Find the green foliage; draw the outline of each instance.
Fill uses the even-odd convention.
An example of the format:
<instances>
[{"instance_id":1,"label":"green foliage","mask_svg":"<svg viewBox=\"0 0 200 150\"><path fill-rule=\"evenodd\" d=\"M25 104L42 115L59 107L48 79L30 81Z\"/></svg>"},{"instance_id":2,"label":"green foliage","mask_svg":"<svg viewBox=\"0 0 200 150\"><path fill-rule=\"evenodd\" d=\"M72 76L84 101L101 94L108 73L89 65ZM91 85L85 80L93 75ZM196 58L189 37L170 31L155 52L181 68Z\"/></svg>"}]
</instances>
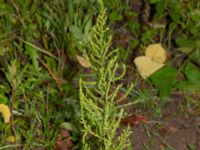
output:
<instances>
[{"instance_id":1,"label":"green foliage","mask_svg":"<svg viewBox=\"0 0 200 150\"><path fill-rule=\"evenodd\" d=\"M176 77L177 75L177 70L174 68L170 66L165 66L167 67L162 68L156 72L152 75L150 76L150 80L159 90L159 96L164 97L169 96L170 93L172 89L175 85L177 81Z\"/></svg>"},{"instance_id":2,"label":"green foliage","mask_svg":"<svg viewBox=\"0 0 200 150\"><path fill-rule=\"evenodd\" d=\"M182 81L181 80L177 86L179 88L182 90L187 91L185 92L190 92L199 91L200 89L200 71L198 67L193 64L194 63L189 62L189 64L188 62L184 69L184 74L186 78L186 80Z\"/></svg>"},{"instance_id":3,"label":"green foliage","mask_svg":"<svg viewBox=\"0 0 200 150\"><path fill-rule=\"evenodd\" d=\"M200 16L200 4L199 0L147 0L140 1L122 0L102 0L107 10L103 9L98 4L96 0L53 0L49 1L29 0L18 1L14 0L0 0L0 102L11 106L12 96L14 97L14 119L13 123L16 142L12 145L8 142L7 138L12 135L10 124L5 124L0 117L0 149L53 149L55 143L59 128L64 128L72 132L72 139L78 143L80 133L79 129L83 126L83 144L84 149L90 149L94 148L105 149L122 149L130 144L128 138L130 134L130 130L118 131L120 118L124 115L122 108L133 106L137 112L147 112L154 111L156 116L160 116L162 109L160 105L162 98L169 95L173 88L178 88L180 92L195 93L199 92L200 88L200 72L199 68L200 64L200 26L199 22ZM168 65L157 72L150 77L150 83L154 85L147 89L142 86L141 81L137 82L138 87L131 94L131 100L124 104L119 103L131 90L124 90L125 96L119 98L118 94L123 88L121 82L130 82L129 76L135 81L134 69L133 64L127 64L130 70L127 70L128 78L121 80L125 73L125 65L117 60L121 59L124 62L134 59L148 44L157 42L162 43L166 48L169 57L168 61L173 67ZM82 53L87 60L91 63L91 70L85 69L88 74L77 74L79 68L74 57L78 53ZM195 100L187 101L188 108L194 106L198 108L199 104L195 106ZM79 82L80 86L80 106L78 99L78 84L77 79L81 77ZM114 32L114 42L111 44L112 39L111 32ZM100 9L102 10L97 20L96 16ZM108 47L119 47L119 49L112 50ZM109 31L107 24L114 30ZM159 91L159 97L157 97L157 88ZM93 28L95 22L98 24Z\"/></svg>"},{"instance_id":4,"label":"green foliage","mask_svg":"<svg viewBox=\"0 0 200 150\"><path fill-rule=\"evenodd\" d=\"M190 60L194 63L198 65L200 65L200 58L199 60L200 56L200 48L198 48L192 52L191 55L189 55Z\"/></svg>"},{"instance_id":5,"label":"green foliage","mask_svg":"<svg viewBox=\"0 0 200 150\"><path fill-rule=\"evenodd\" d=\"M90 42L90 50L86 52L86 59L90 62L92 71L93 71L96 77L90 81L85 81L81 78L79 81L80 90L79 92L80 96L81 114L81 123L84 125L82 130L83 134L82 138L83 148L81 149L87 150L97 148L100 150L122 150L130 145L129 138L130 133L131 133L129 129L124 130L120 135L116 134L119 127L121 118L123 114L123 109L118 110L117 104L120 100L116 95L119 91L123 84L116 85L116 81L120 80L124 75L125 71L125 67L123 64L121 69L118 62L118 50L109 50L109 45L110 47L112 37L109 33L109 29L106 25L107 17L107 13L102 3L101 4L101 9L95 26L93 32ZM119 70L121 70L121 74L118 74Z\"/></svg>"},{"instance_id":6,"label":"green foliage","mask_svg":"<svg viewBox=\"0 0 200 150\"><path fill-rule=\"evenodd\" d=\"M114 23L118 21L121 21L123 18L123 12L127 10L128 8L128 1L130 0L108 0L110 1L104 0L104 4L107 9L108 7L107 11L108 15L108 19L110 23Z\"/></svg>"},{"instance_id":7,"label":"green foliage","mask_svg":"<svg viewBox=\"0 0 200 150\"><path fill-rule=\"evenodd\" d=\"M48 34L52 38L45 42L51 41L53 45L49 44L47 45L53 48L58 48L63 49L68 52L67 55L72 55L76 54L78 50L81 51L84 49L87 44L88 37L92 28L92 17L96 12L96 1L94 0L66 0L62 1L58 0L55 0L50 2L46 2L43 4L45 12L43 10L42 15L46 21L44 24L45 29Z\"/></svg>"}]
</instances>

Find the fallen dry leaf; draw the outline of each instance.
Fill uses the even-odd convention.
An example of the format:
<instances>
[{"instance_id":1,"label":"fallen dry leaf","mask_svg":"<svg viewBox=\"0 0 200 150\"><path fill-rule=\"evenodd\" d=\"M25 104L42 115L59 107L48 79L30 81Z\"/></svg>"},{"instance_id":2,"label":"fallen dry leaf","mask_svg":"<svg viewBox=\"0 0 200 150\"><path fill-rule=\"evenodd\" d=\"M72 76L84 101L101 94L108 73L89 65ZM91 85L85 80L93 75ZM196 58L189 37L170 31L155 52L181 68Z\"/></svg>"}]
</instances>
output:
<instances>
[{"instance_id":1,"label":"fallen dry leaf","mask_svg":"<svg viewBox=\"0 0 200 150\"><path fill-rule=\"evenodd\" d=\"M170 128L170 132L172 133L176 133L178 131L177 127L173 126Z\"/></svg>"},{"instance_id":2,"label":"fallen dry leaf","mask_svg":"<svg viewBox=\"0 0 200 150\"><path fill-rule=\"evenodd\" d=\"M80 65L85 68L90 68L91 64L83 57L78 55L76 55L76 58Z\"/></svg>"},{"instance_id":3,"label":"fallen dry leaf","mask_svg":"<svg viewBox=\"0 0 200 150\"><path fill-rule=\"evenodd\" d=\"M134 126L142 122L144 123L148 121L147 120L145 116L141 115L135 115L135 114L127 118L122 119L121 122L122 124L127 125Z\"/></svg>"},{"instance_id":4,"label":"fallen dry leaf","mask_svg":"<svg viewBox=\"0 0 200 150\"><path fill-rule=\"evenodd\" d=\"M144 56L140 56L136 58L135 58L134 62L139 72L143 79L145 79L161 68L165 65L164 64L160 64L153 61L148 57Z\"/></svg>"},{"instance_id":5,"label":"fallen dry leaf","mask_svg":"<svg viewBox=\"0 0 200 150\"><path fill-rule=\"evenodd\" d=\"M145 79L150 76L155 72L164 66L164 62L166 61L167 57L166 53L163 47L159 44L150 44L145 51L145 56L139 56L135 58L134 62L139 72L143 79Z\"/></svg>"},{"instance_id":6,"label":"fallen dry leaf","mask_svg":"<svg viewBox=\"0 0 200 150\"><path fill-rule=\"evenodd\" d=\"M70 136L69 131L65 130L66 129L61 129L57 140L55 145L54 146L54 150L71 150L73 144L70 138Z\"/></svg>"},{"instance_id":7,"label":"fallen dry leaf","mask_svg":"<svg viewBox=\"0 0 200 150\"><path fill-rule=\"evenodd\" d=\"M145 51L145 56L149 57L149 58L155 62L162 64L166 61L167 57L166 53L164 49L161 45L162 44L152 44L148 46Z\"/></svg>"},{"instance_id":8,"label":"fallen dry leaf","mask_svg":"<svg viewBox=\"0 0 200 150\"><path fill-rule=\"evenodd\" d=\"M0 104L0 112L1 112L5 123L9 123L10 121L11 114L8 106L4 104Z\"/></svg>"},{"instance_id":9,"label":"fallen dry leaf","mask_svg":"<svg viewBox=\"0 0 200 150\"><path fill-rule=\"evenodd\" d=\"M167 135L168 131L165 127L162 127L158 129L158 131L160 135L160 136L165 137Z\"/></svg>"}]
</instances>

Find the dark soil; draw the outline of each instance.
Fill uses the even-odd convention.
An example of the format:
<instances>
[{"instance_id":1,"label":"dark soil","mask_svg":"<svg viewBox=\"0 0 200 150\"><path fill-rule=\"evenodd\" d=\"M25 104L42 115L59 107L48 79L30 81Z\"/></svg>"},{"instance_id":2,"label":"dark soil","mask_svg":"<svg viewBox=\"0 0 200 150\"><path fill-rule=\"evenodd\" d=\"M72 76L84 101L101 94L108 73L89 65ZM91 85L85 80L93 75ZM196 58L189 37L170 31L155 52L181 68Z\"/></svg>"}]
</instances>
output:
<instances>
[{"instance_id":1,"label":"dark soil","mask_svg":"<svg viewBox=\"0 0 200 150\"><path fill-rule=\"evenodd\" d=\"M200 116L196 115L189 114L185 115L186 114L181 114L181 110L179 106L180 106L183 99L179 98L177 99L172 99L170 103L168 104L164 110L163 116L160 119L156 120L152 118L150 119L145 123L141 123L138 125L132 128L133 132L131 139L132 137L132 139L134 150L189 150L200 150Z\"/></svg>"}]
</instances>

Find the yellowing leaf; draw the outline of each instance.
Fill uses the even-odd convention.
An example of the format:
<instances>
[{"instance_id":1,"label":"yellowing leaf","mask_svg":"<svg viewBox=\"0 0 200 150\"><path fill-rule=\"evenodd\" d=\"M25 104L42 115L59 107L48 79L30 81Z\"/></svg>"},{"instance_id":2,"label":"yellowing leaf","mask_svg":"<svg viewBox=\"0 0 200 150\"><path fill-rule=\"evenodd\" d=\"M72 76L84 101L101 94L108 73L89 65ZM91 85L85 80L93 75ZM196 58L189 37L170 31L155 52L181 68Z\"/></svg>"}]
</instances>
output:
<instances>
[{"instance_id":1,"label":"yellowing leaf","mask_svg":"<svg viewBox=\"0 0 200 150\"><path fill-rule=\"evenodd\" d=\"M162 48L161 44L152 44L148 46L145 51L145 55L151 59L152 60L158 63L163 64L166 60L167 56L165 51L163 47Z\"/></svg>"},{"instance_id":2,"label":"yellowing leaf","mask_svg":"<svg viewBox=\"0 0 200 150\"><path fill-rule=\"evenodd\" d=\"M167 57L166 53L164 49L161 45L162 44L152 44L148 46L145 51L145 56L140 56L135 58L134 62L139 72L143 79L145 79L150 76L155 72L160 69L160 68L164 66L164 62L166 61Z\"/></svg>"},{"instance_id":3,"label":"yellowing leaf","mask_svg":"<svg viewBox=\"0 0 200 150\"><path fill-rule=\"evenodd\" d=\"M10 122L10 118L11 114L9 109L7 105L3 104L0 104L0 114L1 112L5 123L9 123Z\"/></svg>"},{"instance_id":4,"label":"yellowing leaf","mask_svg":"<svg viewBox=\"0 0 200 150\"><path fill-rule=\"evenodd\" d=\"M145 79L155 72L159 69L164 66L164 64L160 64L150 59L149 57L145 56L138 56L140 57L136 57L134 61L135 64L139 72L143 79Z\"/></svg>"},{"instance_id":5,"label":"yellowing leaf","mask_svg":"<svg viewBox=\"0 0 200 150\"><path fill-rule=\"evenodd\" d=\"M77 55L76 54L76 58L80 65L85 68L90 68L91 65L90 64L84 57Z\"/></svg>"}]
</instances>

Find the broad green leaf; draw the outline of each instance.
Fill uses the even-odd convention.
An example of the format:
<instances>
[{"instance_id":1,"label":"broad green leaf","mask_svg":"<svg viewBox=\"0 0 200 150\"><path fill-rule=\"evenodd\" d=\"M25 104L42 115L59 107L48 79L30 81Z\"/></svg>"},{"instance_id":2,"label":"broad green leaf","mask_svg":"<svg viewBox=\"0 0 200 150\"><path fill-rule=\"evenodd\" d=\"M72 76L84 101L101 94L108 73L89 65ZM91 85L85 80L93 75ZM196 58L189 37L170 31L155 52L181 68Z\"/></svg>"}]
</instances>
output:
<instances>
[{"instance_id":1,"label":"broad green leaf","mask_svg":"<svg viewBox=\"0 0 200 150\"><path fill-rule=\"evenodd\" d=\"M173 11L173 12L170 13L170 16L174 22L178 23L180 20L180 14L177 13Z\"/></svg>"},{"instance_id":2,"label":"broad green leaf","mask_svg":"<svg viewBox=\"0 0 200 150\"><path fill-rule=\"evenodd\" d=\"M6 104L8 100L8 98L2 94L0 94L0 104Z\"/></svg>"},{"instance_id":3,"label":"broad green leaf","mask_svg":"<svg viewBox=\"0 0 200 150\"><path fill-rule=\"evenodd\" d=\"M200 85L200 71L193 63L189 62L186 66L184 72L184 73L186 77L190 82L199 83Z\"/></svg>"},{"instance_id":4,"label":"broad green leaf","mask_svg":"<svg viewBox=\"0 0 200 150\"><path fill-rule=\"evenodd\" d=\"M191 47L181 47L179 48L178 49L178 50L186 54L190 54L188 53L192 52L193 48Z\"/></svg>"},{"instance_id":5,"label":"broad green leaf","mask_svg":"<svg viewBox=\"0 0 200 150\"><path fill-rule=\"evenodd\" d=\"M163 0L161 0L156 6L156 10L158 14L164 13L162 12L165 10L167 2Z\"/></svg>"},{"instance_id":6,"label":"broad green leaf","mask_svg":"<svg viewBox=\"0 0 200 150\"><path fill-rule=\"evenodd\" d=\"M137 36L139 34L140 30L140 24L136 22L129 22L127 26L128 26L129 30L135 35Z\"/></svg>"},{"instance_id":7,"label":"broad green leaf","mask_svg":"<svg viewBox=\"0 0 200 150\"><path fill-rule=\"evenodd\" d=\"M180 37L176 39L176 44L183 47L189 47L194 48L195 46L195 41L193 40L181 37Z\"/></svg>"},{"instance_id":8,"label":"broad green leaf","mask_svg":"<svg viewBox=\"0 0 200 150\"><path fill-rule=\"evenodd\" d=\"M193 52L192 53L190 56L191 61L199 65L200 65L200 49L197 49Z\"/></svg>"},{"instance_id":9,"label":"broad green leaf","mask_svg":"<svg viewBox=\"0 0 200 150\"><path fill-rule=\"evenodd\" d=\"M198 83L187 81L181 81L175 86L178 88L186 92L193 92L199 90L200 90L200 83Z\"/></svg>"},{"instance_id":10,"label":"broad green leaf","mask_svg":"<svg viewBox=\"0 0 200 150\"><path fill-rule=\"evenodd\" d=\"M109 20L112 22L118 21L122 19L122 16L121 15L116 12L118 11L112 11L109 16Z\"/></svg>"},{"instance_id":11,"label":"broad green leaf","mask_svg":"<svg viewBox=\"0 0 200 150\"><path fill-rule=\"evenodd\" d=\"M196 66L191 62L190 62L185 66L184 71L184 75L186 76L187 80L185 81L179 81L179 83L175 86L178 88L187 92L193 92L199 90L200 90L200 71L198 67Z\"/></svg>"},{"instance_id":12,"label":"broad green leaf","mask_svg":"<svg viewBox=\"0 0 200 150\"><path fill-rule=\"evenodd\" d=\"M157 30L150 28L144 32L142 39L143 40L146 42L146 40L150 40L157 34Z\"/></svg>"},{"instance_id":13,"label":"broad green leaf","mask_svg":"<svg viewBox=\"0 0 200 150\"><path fill-rule=\"evenodd\" d=\"M200 10L199 9L195 9L191 12L190 16L191 14L191 18L195 21L198 21L199 23L200 17Z\"/></svg>"},{"instance_id":14,"label":"broad green leaf","mask_svg":"<svg viewBox=\"0 0 200 150\"><path fill-rule=\"evenodd\" d=\"M176 79L177 74L177 70L174 68L170 66L165 66L167 67L164 67L159 70L150 76L150 80L159 90L159 95L162 97L168 96L170 93L170 92L174 86L177 80Z\"/></svg>"},{"instance_id":15,"label":"broad green leaf","mask_svg":"<svg viewBox=\"0 0 200 150\"><path fill-rule=\"evenodd\" d=\"M156 4L156 13L153 20L156 21L157 19L157 21L166 16L165 10L167 5L168 1L162 0L160 1Z\"/></svg>"}]
</instances>

